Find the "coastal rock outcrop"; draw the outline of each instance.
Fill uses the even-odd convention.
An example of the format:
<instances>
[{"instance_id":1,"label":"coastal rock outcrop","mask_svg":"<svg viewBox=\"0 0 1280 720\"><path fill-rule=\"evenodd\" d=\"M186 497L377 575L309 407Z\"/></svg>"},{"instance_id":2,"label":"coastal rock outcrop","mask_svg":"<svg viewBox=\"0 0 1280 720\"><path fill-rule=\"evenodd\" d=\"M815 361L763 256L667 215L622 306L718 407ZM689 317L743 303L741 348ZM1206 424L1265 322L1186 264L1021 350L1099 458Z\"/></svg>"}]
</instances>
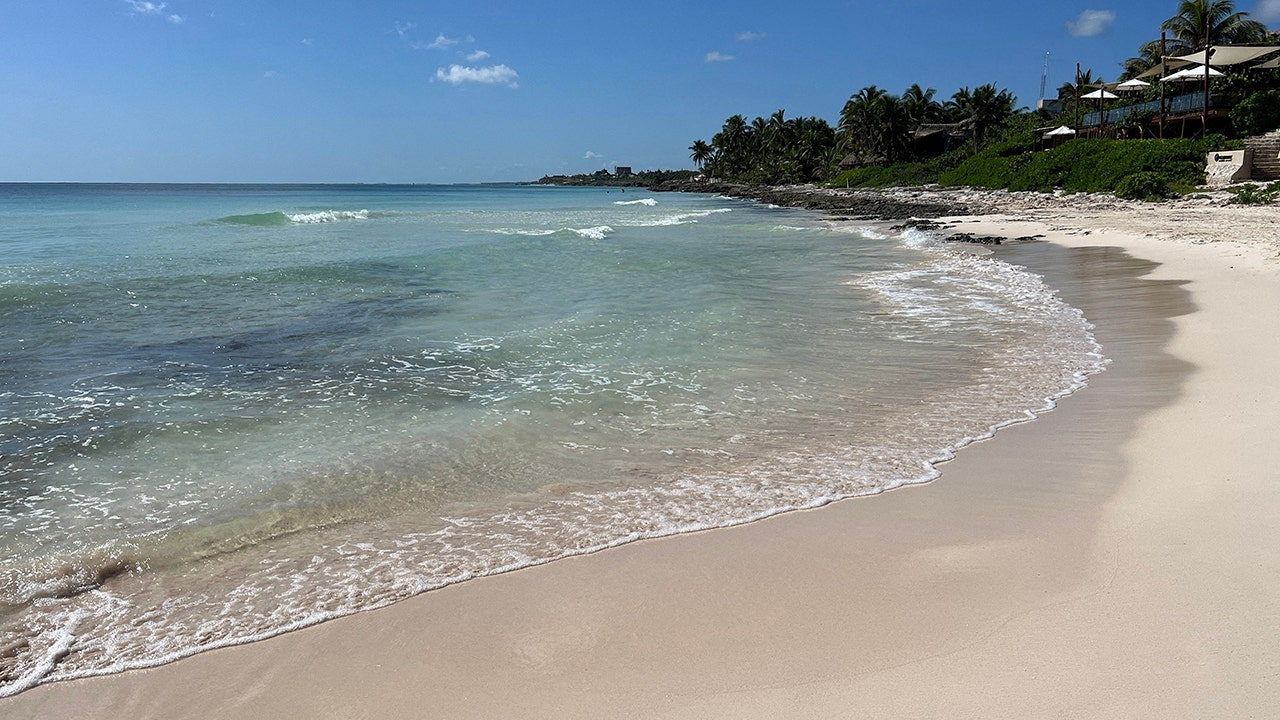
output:
<instances>
[{"instance_id":1,"label":"coastal rock outcrop","mask_svg":"<svg viewBox=\"0 0 1280 720\"><path fill-rule=\"evenodd\" d=\"M812 185L792 186L760 186L710 181L688 181L661 185L649 189L656 191L674 191L712 193L737 198L751 199L779 206L836 212L849 219L870 220L905 220L911 218L927 218L979 214L985 210L962 203L936 201L897 196L881 191L861 191L820 188Z\"/></svg>"}]
</instances>

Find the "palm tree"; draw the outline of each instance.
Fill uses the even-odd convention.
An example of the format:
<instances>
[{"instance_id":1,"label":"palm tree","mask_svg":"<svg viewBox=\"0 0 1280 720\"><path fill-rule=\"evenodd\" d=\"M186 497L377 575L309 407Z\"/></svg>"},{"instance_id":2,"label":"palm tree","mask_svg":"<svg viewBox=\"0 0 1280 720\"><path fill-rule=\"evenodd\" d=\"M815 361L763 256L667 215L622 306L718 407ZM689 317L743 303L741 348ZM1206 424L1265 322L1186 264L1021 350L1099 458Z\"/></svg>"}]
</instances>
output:
<instances>
[{"instance_id":1,"label":"palm tree","mask_svg":"<svg viewBox=\"0 0 1280 720\"><path fill-rule=\"evenodd\" d=\"M1091 69L1085 69L1080 74L1078 78L1078 84L1075 82L1064 83L1058 90L1058 99L1066 103L1075 101L1077 91L1083 88L1094 87L1104 84L1103 80L1100 76L1096 77L1093 74Z\"/></svg>"},{"instance_id":2,"label":"palm tree","mask_svg":"<svg viewBox=\"0 0 1280 720\"><path fill-rule=\"evenodd\" d=\"M841 140L847 152L859 154L864 160L879 158L891 163L901 159L908 149L911 133L919 123L912 117L910 103L873 85L864 88L847 101L842 111L840 126Z\"/></svg>"},{"instance_id":3,"label":"palm tree","mask_svg":"<svg viewBox=\"0 0 1280 720\"><path fill-rule=\"evenodd\" d=\"M908 104L898 97L886 94L878 99L875 112L878 122L876 143L878 151L882 152L887 162L891 164L901 159L908 151L911 134L918 125L911 116Z\"/></svg>"},{"instance_id":4,"label":"palm tree","mask_svg":"<svg viewBox=\"0 0 1280 720\"><path fill-rule=\"evenodd\" d=\"M1266 41L1267 29L1262 23L1248 19L1248 13L1235 11L1233 0L1181 0L1177 14L1162 23L1161 29L1166 30L1189 51L1199 50L1213 44L1238 44Z\"/></svg>"},{"instance_id":5,"label":"palm tree","mask_svg":"<svg viewBox=\"0 0 1280 720\"><path fill-rule=\"evenodd\" d=\"M942 117L943 105L934 99L937 90L930 88L925 90L918 84L914 84L902 94L902 100L912 121L917 127L922 124L936 122Z\"/></svg>"},{"instance_id":6,"label":"palm tree","mask_svg":"<svg viewBox=\"0 0 1280 720\"><path fill-rule=\"evenodd\" d=\"M964 88L953 96L953 101L961 119L961 125L969 130L972 136L974 152L978 152L980 146L991 132L1003 126L1013 114L1016 98L1007 90L999 90L992 84L986 84L975 88L971 93L968 88Z\"/></svg>"},{"instance_id":7,"label":"palm tree","mask_svg":"<svg viewBox=\"0 0 1280 720\"><path fill-rule=\"evenodd\" d=\"M1138 55L1125 60L1122 64L1124 71L1118 79L1122 82L1137 77L1143 73L1161 64L1162 60L1162 44L1160 40L1155 40L1144 44L1140 46ZM1166 54L1172 49L1172 45L1167 44L1164 48ZM1184 54L1179 51L1172 54ZM1181 44L1178 49L1182 49Z\"/></svg>"},{"instance_id":8,"label":"palm tree","mask_svg":"<svg viewBox=\"0 0 1280 720\"><path fill-rule=\"evenodd\" d=\"M838 128L841 136L841 141L847 152L859 154L865 158L873 156L877 149L878 121L876 109L878 101L888 93L872 84L863 88L857 93L851 96L842 109Z\"/></svg>"},{"instance_id":9,"label":"palm tree","mask_svg":"<svg viewBox=\"0 0 1280 720\"><path fill-rule=\"evenodd\" d=\"M736 114L727 119L723 125L721 131L714 136L711 143L719 156L716 163L717 169L721 169L730 174L740 172L747 167L749 160L750 129L745 117L740 114Z\"/></svg>"},{"instance_id":10,"label":"palm tree","mask_svg":"<svg viewBox=\"0 0 1280 720\"><path fill-rule=\"evenodd\" d=\"M780 109L771 115L763 134L764 141L763 145L771 154L776 154L788 144L788 135L791 128L785 118L785 109Z\"/></svg>"},{"instance_id":11,"label":"palm tree","mask_svg":"<svg viewBox=\"0 0 1280 720\"><path fill-rule=\"evenodd\" d=\"M705 163L712 157L713 151L712 147L704 141L700 139L694 142L689 148L692 151L690 157L701 170Z\"/></svg>"},{"instance_id":12,"label":"palm tree","mask_svg":"<svg viewBox=\"0 0 1280 720\"><path fill-rule=\"evenodd\" d=\"M787 153L792 159L800 179L809 180L820 179L829 165L832 151L835 147L835 133L825 119L813 117L789 120L791 142Z\"/></svg>"}]
</instances>

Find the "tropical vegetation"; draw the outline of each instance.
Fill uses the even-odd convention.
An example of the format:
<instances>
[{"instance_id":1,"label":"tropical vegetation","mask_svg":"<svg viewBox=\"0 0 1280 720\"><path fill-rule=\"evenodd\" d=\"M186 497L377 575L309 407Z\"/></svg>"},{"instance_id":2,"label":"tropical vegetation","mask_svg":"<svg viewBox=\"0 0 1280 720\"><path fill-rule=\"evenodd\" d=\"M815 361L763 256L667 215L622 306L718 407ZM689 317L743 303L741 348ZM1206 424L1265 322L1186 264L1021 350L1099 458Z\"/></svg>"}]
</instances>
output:
<instances>
[{"instance_id":1,"label":"tropical vegetation","mask_svg":"<svg viewBox=\"0 0 1280 720\"><path fill-rule=\"evenodd\" d=\"M1159 28L1167 33L1167 42L1156 39L1143 44L1139 49L1139 54L1122 62L1124 72L1120 77L1121 81L1136 77L1160 64L1162 55L1171 56L1184 55L1204 49L1208 45L1237 45L1266 42L1269 35L1264 24L1248 18L1248 13L1236 11L1234 0L1181 0L1177 14L1165 21Z\"/></svg>"},{"instance_id":2,"label":"tropical vegetation","mask_svg":"<svg viewBox=\"0 0 1280 720\"><path fill-rule=\"evenodd\" d=\"M1229 204L1258 205L1271 204L1280 199L1280 181L1263 186L1248 184L1237 187L1229 188L1233 196Z\"/></svg>"},{"instance_id":3,"label":"tropical vegetation","mask_svg":"<svg viewBox=\"0 0 1280 720\"><path fill-rule=\"evenodd\" d=\"M767 118L758 117L749 123L743 115L730 116L710 141L696 140L690 147L690 157L704 173L726 179L752 183L808 182L832 179L841 161L850 158L855 164L874 165L921 159L913 144L914 133L923 125L935 123L951 124L971 141L974 153L1014 115L1015 98L1009 91L990 84L958 90L946 103L935 100L936 90L922 88L917 83L898 96L873 85L854 93L842 108L838 125L834 129L822 118L786 118L782 109Z\"/></svg>"},{"instance_id":4,"label":"tropical vegetation","mask_svg":"<svg viewBox=\"0 0 1280 720\"><path fill-rule=\"evenodd\" d=\"M691 159L705 176L745 183L823 182L844 187L902 186L934 183L1038 190L1113 191L1129 197L1158 198L1171 191L1186 191L1203 182L1203 154L1234 145L1223 136L1162 141L1075 139L1047 152L1041 137L1032 132L1054 122L1050 113L1016 108L1017 100L1009 91L990 84L961 88L943 101L934 89L914 84L898 95L872 84L852 94L844 104L834 126L817 117L787 118L783 110L752 120L741 114L731 115L709 141L698 139L689 148ZM1234 0L1179 0L1175 14L1160 26L1169 39L1143 43L1136 55L1123 61L1120 81L1137 76L1160 64L1162 52L1169 56L1191 53L1210 44L1240 44L1266 42L1270 36L1264 25L1236 10ZM1236 134L1256 134L1280 126L1280 70L1230 74L1214 83L1215 92L1231 98L1236 107L1231 116ZM1090 69L1057 90L1064 118L1096 109L1092 103L1076 107L1081 88L1101 87L1104 80ZM1133 112L1112 127L1130 137L1143 137L1152 114ZM1157 98L1157 87L1133 97L1135 102ZM945 138L946 142L924 143L924 137Z\"/></svg>"},{"instance_id":5,"label":"tropical vegetation","mask_svg":"<svg viewBox=\"0 0 1280 720\"><path fill-rule=\"evenodd\" d=\"M645 170L621 176L604 169L588 174L552 175L542 176L535 184L567 186L628 187L652 187L670 183L684 182L692 179L696 172L688 170Z\"/></svg>"}]
</instances>

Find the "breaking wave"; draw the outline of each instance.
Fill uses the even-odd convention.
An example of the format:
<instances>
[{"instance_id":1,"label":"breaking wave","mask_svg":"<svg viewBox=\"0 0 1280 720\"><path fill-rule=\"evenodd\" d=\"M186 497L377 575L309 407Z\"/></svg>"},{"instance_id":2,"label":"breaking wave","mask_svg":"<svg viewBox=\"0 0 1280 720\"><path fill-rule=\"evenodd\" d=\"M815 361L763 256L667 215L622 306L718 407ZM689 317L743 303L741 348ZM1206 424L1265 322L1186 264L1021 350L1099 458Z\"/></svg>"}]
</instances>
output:
<instances>
[{"instance_id":1,"label":"breaking wave","mask_svg":"<svg viewBox=\"0 0 1280 720\"><path fill-rule=\"evenodd\" d=\"M290 213L279 211L265 213L234 215L219 218L215 222L224 224L266 227L277 227L295 224L313 224L328 223L352 220L369 220L369 210L363 209L356 211L327 210L323 211Z\"/></svg>"}]
</instances>

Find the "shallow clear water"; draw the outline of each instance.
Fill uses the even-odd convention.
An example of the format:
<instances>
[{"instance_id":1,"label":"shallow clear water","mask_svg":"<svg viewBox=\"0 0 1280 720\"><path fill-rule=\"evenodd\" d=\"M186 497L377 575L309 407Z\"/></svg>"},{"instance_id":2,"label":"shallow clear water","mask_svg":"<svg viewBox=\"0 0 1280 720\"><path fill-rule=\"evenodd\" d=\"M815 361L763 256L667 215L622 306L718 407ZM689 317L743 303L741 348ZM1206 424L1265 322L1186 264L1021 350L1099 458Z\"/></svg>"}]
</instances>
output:
<instances>
[{"instance_id":1,"label":"shallow clear water","mask_svg":"<svg viewBox=\"0 0 1280 720\"><path fill-rule=\"evenodd\" d=\"M0 186L0 601L0 696L39 682L155 664L207 648L243 642L390 602L445 584L648 537L737 523L933 478L933 463L998 425L1028 418L1102 367L1088 324L1031 274L1000 261L943 249L927 235L839 226L808 214L715 197L582 188L391 186Z\"/></svg>"}]
</instances>

